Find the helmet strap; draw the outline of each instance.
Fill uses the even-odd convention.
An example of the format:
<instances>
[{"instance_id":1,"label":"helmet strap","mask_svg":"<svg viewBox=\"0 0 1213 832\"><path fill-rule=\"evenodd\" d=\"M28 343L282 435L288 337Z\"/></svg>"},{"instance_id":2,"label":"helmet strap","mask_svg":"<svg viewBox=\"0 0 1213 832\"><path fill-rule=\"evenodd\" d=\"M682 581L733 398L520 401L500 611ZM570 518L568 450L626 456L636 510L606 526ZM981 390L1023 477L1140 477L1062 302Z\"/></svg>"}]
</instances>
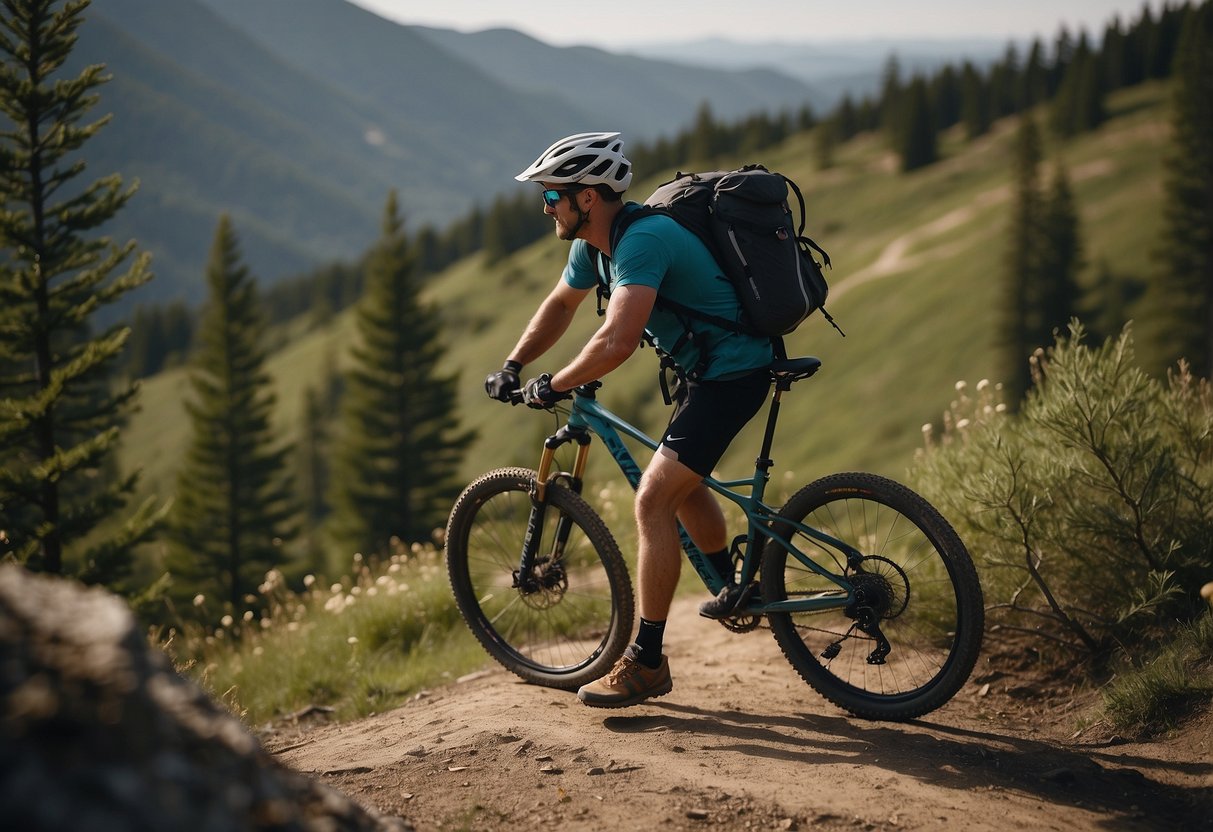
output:
<instances>
[{"instance_id":1,"label":"helmet strap","mask_svg":"<svg viewBox=\"0 0 1213 832\"><path fill-rule=\"evenodd\" d=\"M582 211L579 204L576 200L576 194L569 196L570 204L577 210L578 216L578 220L575 226L570 229L570 238L575 238L577 234L585 224L589 217L588 211Z\"/></svg>"}]
</instances>

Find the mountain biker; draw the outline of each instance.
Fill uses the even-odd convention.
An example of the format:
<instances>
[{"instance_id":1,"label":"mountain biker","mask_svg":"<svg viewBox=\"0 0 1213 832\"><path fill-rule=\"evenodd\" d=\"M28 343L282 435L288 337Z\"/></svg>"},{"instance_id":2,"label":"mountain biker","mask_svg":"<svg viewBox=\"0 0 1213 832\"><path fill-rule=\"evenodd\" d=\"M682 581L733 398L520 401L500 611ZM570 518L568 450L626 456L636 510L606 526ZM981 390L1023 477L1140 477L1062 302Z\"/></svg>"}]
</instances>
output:
<instances>
[{"instance_id":1,"label":"mountain biker","mask_svg":"<svg viewBox=\"0 0 1213 832\"><path fill-rule=\"evenodd\" d=\"M573 242L561 278L536 311L501 369L486 378L486 393L504 402L520 389L528 406L545 408L571 396L569 390L600 378L618 367L637 349L646 333L658 348L671 356L686 380L675 399L676 407L652 461L642 478L634 500L639 539L637 593L640 622L635 641L606 676L579 689L579 700L594 707L623 707L669 692L673 683L661 643L682 560L677 525L679 520L716 571L729 582L716 597L701 604L700 613L708 618L728 617L744 593L735 581L723 513L714 495L703 483L738 432L760 410L771 384L767 368L773 360L771 341L695 321L693 333L685 320L656 303L659 296L729 320L739 320L741 304L701 240L668 216L656 213L634 220L618 240L612 235L620 216L641 206L621 199L633 176L618 132L574 134L555 143L515 179L540 184L545 213L552 217L558 238ZM543 356L565 333L577 308L599 283L599 251L609 259L610 300L604 322L571 362L554 373L541 373L520 386L522 368Z\"/></svg>"}]
</instances>

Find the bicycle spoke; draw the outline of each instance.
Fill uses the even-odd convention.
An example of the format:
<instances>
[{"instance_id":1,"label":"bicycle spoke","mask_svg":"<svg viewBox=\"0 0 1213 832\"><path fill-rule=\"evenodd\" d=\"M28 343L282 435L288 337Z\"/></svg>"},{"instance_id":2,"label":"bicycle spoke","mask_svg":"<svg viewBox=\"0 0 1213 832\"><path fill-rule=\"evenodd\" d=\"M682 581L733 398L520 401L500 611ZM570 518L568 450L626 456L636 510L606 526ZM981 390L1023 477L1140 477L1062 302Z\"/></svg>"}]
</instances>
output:
<instances>
[{"instance_id":1,"label":"bicycle spoke","mask_svg":"<svg viewBox=\"0 0 1213 832\"><path fill-rule=\"evenodd\" d=\"M768 616L772 630L789 660L811 685L832 701L860 715L904 719L922 714L944 703L968 676L980 647L982 612L980 589L966 551L949 526L924 499L890 480L866 474L843 474L825 478L797 492L772 523L778 533L782 517L815 528L850 545L862 558L838 567L854 590L847 607L808 614L773 613ZM833 582L808 570L777 544L767 544L762 565L762 597L773 602L827 592ZM809 557L834 556L800 532L791 537Z\"/></svg>"}]
</instances>

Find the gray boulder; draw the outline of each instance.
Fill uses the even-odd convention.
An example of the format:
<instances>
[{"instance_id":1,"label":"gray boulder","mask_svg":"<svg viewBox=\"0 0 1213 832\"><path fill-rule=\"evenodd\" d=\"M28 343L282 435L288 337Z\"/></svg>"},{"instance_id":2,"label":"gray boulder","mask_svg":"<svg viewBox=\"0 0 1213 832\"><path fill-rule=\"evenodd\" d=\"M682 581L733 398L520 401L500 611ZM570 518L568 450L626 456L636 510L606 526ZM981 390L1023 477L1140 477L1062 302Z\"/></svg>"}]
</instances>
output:
<instances>
[{"instance_id":1,"label":"gray boulder","mask_svg":"<svg viewBox=\"0 0 1213 832\"><path fill-rule=\"evenodd\" d=\"M236 830L405 830L411 827L402 820L376 817L346 797L276 762L232 715L211 701L197 685L178 676L164 655L149 646L124 602L100 589L87 589L70 581L33 575L12 564L0 565L0 830L95 832L150 830L229 832Z\"/></svg>"}]
</instances>

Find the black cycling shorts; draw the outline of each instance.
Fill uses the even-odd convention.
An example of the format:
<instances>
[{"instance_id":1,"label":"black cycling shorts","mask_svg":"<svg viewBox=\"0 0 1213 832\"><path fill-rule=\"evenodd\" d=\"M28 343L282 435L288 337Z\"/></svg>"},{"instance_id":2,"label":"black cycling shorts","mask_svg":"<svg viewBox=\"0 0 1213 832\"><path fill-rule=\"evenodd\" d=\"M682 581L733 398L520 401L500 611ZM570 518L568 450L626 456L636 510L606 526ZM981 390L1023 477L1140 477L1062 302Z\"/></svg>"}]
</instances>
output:
<instances>
[{"instance_id":1,"label":"black cycling shorts","mask_svg":"<svg viewBox=\"0 0 1213 832\"><path fill-rule=\"evenodd\" d=\"M709 476L729 445L740 431L761 408L771 385L770 370L763 368L740 378L724 381L687 381L658 450L675 457L677 461L704 477Z\"/></svg>"}]
</instances>

